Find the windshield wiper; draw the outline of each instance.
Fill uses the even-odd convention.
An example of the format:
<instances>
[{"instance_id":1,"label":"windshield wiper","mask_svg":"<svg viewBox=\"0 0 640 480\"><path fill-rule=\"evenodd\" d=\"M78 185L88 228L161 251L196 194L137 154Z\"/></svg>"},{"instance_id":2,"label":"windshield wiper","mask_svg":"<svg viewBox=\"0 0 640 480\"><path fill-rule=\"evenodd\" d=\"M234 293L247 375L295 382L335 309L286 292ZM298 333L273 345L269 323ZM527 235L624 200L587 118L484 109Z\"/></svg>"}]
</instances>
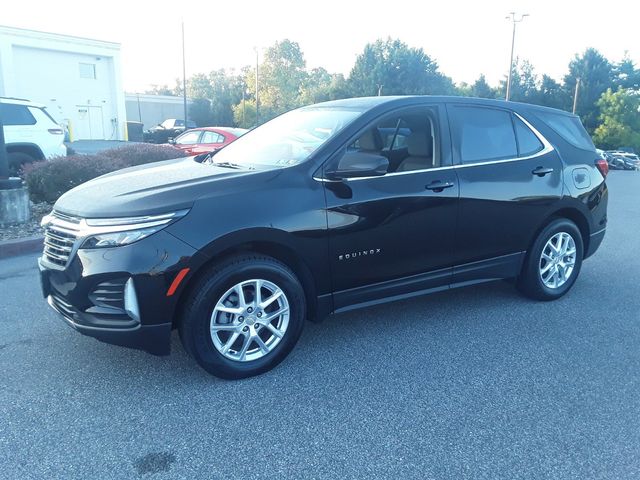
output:
<instances>
[{"instance_id":1,"label":"windshield wiper","mask_svg":"<svg viewBox=\"0 0 640 480\"><path fill-rule=\"evenodd\" d=\"M254 168L246 165L243 165L230 162L212 162L211 165L215 166L226 167L224 168L243 169L254 170Z\"/></svg>"}]
</instances>

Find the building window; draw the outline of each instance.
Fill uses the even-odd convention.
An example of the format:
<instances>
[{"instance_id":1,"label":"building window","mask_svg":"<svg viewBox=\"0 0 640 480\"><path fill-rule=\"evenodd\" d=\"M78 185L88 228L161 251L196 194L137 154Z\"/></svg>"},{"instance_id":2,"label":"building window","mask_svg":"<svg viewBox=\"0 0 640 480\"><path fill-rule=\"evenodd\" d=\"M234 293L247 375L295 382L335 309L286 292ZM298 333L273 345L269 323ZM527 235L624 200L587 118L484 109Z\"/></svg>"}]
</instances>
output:
<instances>
[{"instance_id":1,"label":"building window","mask_svg":"<svg viewBox=\"0 0 640 480\"><path fill-rule=\"evenodd\" d=\"M96 79L96 77L95 64L83 63L79 63L79 68L80 78L91 79Z\"/></svg>"}]
</instances>

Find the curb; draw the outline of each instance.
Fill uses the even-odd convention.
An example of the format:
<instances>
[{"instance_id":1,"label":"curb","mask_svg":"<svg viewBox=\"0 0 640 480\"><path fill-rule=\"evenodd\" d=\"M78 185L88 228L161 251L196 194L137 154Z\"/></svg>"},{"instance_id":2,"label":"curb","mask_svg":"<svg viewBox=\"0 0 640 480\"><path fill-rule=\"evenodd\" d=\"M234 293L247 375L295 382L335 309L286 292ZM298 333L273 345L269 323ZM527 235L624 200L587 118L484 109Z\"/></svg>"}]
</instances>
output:
<instances>
[{"instance_id":1,"label":"curb","mask_svg":"<svg viewBox=\"0 0 640 480\"><path fill-rule=\"evenodd\" d=\"M12 240L0 241L0 259L3 259L27 254L34 253L38 253L42 251L44 238L41 236L32 236L34 237L29 237Z\"/></svg>"}]
</instances>

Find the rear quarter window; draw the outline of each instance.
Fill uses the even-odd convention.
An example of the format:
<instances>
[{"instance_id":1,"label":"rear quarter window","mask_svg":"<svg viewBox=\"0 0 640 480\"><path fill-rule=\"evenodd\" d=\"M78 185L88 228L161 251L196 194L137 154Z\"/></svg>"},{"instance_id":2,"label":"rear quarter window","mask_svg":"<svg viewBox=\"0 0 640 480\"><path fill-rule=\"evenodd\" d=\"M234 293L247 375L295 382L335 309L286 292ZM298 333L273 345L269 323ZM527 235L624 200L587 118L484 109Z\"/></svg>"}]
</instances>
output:
<instances>
[{"instance_id":1,"label":"rear quarter window","mask_svg":"<svg viewBox=\"0 0 640 480\"><path fill-rule=\"evenodd\" d=\"M594 150L595 147L588 133L587 133L578 117L559 113L541 112L536 112L536 116L541 119L544 123L570 144L578 148L586 150Z\"/></svg>"},{"instance_id":2,"label":"rear quarter window","mask_svg":"<svg viewBox=\"0 0 640 480\"><path fill-rule=\"evenodd\" d=\"M5 126L13 126L36 125L36 120L35 118L26 105L21 105L0 103L0 116Z\"/></svg>"}]
</instances>

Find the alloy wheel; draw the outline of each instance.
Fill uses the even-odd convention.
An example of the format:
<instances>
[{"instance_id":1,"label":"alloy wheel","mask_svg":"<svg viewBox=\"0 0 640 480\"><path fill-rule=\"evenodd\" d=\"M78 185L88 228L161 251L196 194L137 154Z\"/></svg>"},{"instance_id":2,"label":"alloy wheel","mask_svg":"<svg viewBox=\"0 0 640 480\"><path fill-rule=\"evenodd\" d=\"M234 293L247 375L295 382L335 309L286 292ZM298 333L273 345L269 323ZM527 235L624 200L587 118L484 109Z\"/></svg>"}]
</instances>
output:
<instances>
[{"instance_id":1,"label":"alloy wheel","mask_svg":"<svg viewBox=\"0 0 640 480\"><path fill-rule=\"evenodd\" d=\"M563 232L558 232L549 239L543 248L539 263L539 274L543 283L547 288L554 289L562 287L569 279L573 273L576 261L576 255L577 251L575 241L569 233Z\"/></svg>"},{"instance_id":2,"label":"alloy wheel","mask_svg":"<svg viewBox=\"0 0 640 480\"><path fill-rule=\"evenodd\" d=\"M282 289L272 282L262 279L252 279L238 283L225 292L218 301L212 313L210 323L210 332L212 341L216 349L225 357L235 361L248 362L260 359L272 352L285 335L289 323L290 309L288 300Z\"/></svg>"}]
</instances>

